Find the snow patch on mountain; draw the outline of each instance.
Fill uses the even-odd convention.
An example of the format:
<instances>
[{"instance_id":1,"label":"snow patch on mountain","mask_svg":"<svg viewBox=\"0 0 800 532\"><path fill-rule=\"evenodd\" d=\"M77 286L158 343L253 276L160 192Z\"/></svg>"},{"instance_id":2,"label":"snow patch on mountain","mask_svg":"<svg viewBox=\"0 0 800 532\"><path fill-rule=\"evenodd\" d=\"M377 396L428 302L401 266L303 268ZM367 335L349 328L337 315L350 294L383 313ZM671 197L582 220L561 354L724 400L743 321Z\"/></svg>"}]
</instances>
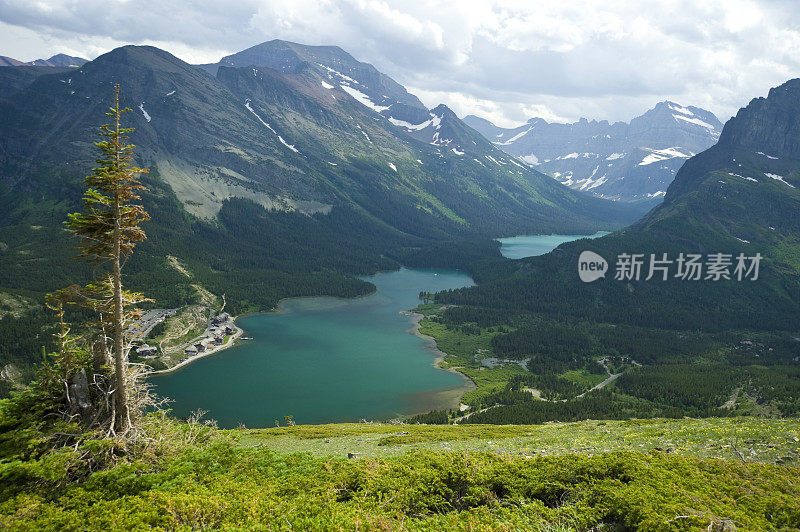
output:
<instances>
[{"instance_id":1,"label":"snow patch on mountain","mask_svg":"<svg viewBox=\"0 0 800 532\"><path fill-rule=\"evenodd\" d=\"M694 155L693 152L687 155L677 150L679 149L673 147L659 150L651 149L647 149L650 153L637 165L640 166L649 165L661 161L673 158L684 158L688 159Z\"/></svg>"},{"instance_id":2,"label":"snow patch on mountain","mask_svg":"<svg viewBox=\"0 0 800 532\"><path fill-rule=\"evenodd\" d=\"M389 106L382 106L374 104L367 95L360 91L350 86L346 85L341 85L341 88L351 96L357 101L363 105L378 113L385 110L389 109Z\"/></svg>"},{"instance_id":3,"label":"snow patch on mountain","mask_svg":"<svg viewBox=\"0 0 800 532\"><path fill-rule=\"evenodd\" d=\"M359 124L356 124L356 125L360 131L369 143L372 144L371 138L369 136L361 127Z\"/></svg>"},{"instance_id":4,"label":"snow patch on mountain","mask_svg":"<svg viewBox=\"0 0 800 532\"><path fill-rule=\"evenodd\" d=\"M587 186L585 190L590 190L600 186L606 182L607 180L605 173L604 175L599 178L592 183Z\"/></svg>"},{"instance_id":5,"label":"snow patch on mountain","mask_svg":"<svg viewBox=\"0 0 800 532\"><path fill-rule=\"evenodd\" d=\"M269 129L272 133L277 135L277 132L266 122L262 119L250 105L251 100L247 99L245 102L245 106L263 125Z\"/></svg>"},{"instance_id":6,"label":"snow patch on mountain","mask_svg":"<svg viewBox=\"0 0 800 532\"><path fill-rule=\"evenodd\" d=\"M503 142L494 143L500 146L507 145L508 145L516 141L524 136L528 133L534 128L530 126L530 128L526 130L515 135L509 139Z\"/></svg>"},{"instance_id":7,"label":"snow patch on mountain","mask_svg":"<svg viewBox=\"0 0 800 532\"><path fill-rule=\"evenodd\" d=\"M266 122L255 111L250 104L251 100L246 98L245 102L245 106L259 121L263 125L278 137L279 142L292 151L296 153L300 153L298 149L293 145L291 145L280 135Z\"/></svg>"},{"instance_id":8,"label":"snow patch on mountain","mask_svg":"<svg viewBox=\"0 0 800 532\"><path fill-rule=\"evenodd\" d=\"M357 84L359 84L358 81L334 69L320 63L316 64L326 70L330 74L337 76L343 80L346 81Z\"/></svg>"},{"instance_id":9,"label":"snow patch on mountain","mask_svg":"<svg viewBox=\"0 0 800 532\"><path fill-rule=\"evenodd\" d=\"M692 118L680 115L672 115L675 119L682 120L686 122L701 126L715 132L716 128L714 126L697 118Z\"/></svg>"},{"instance_id":10,"label":"snow patch on mountain","mask_svg":"<svg viewBox=\"0 0 800 532\"><path fill-rule=\"evenodd\" d=\"M769 173L765 173L766 176L783 183L792 188L796 188L795 186L790 183L786 182L784 177L776 174Z\"/></svg>"},{"instance_id":11,"label":"snow patch on mountain","mask_svg":"<svg viewBox=\"0 0 800 532\"><path fill-rule=\"evenodd\" d=\"M750 177L743 176L738 174L732 173L729 172L729 175L739 178L754 182L758 182L759 181L755 179Z\"/></svg>"},{"instance_id":12,"label":"snow patch on mountain","mask_svg":"<svg viewBox=\"0 0 800 532\"><path fill-rule=\"evenodd\" d=\"M672 110L690 117L692 117L695 115L689 109L681 106L677 104L670 102L668 102L668 107Z\"/></svg>"},{"instance_id":13,"label":"snow patch on mountain","mask_svg":"<svg viewBox=\"0 0 800 532\"><path fill-rule=\"evenodd\" d=\"M455 141L451 140L453 139L443 138L440 135L440 131L438 131L439 127L437 124L436 128L437 130L433 134L430 144L436 146L448 146Z\"/></svg>"},{"instance_id":14,"label":"snow patch on mountain","mask_svg":"<svg viewBox=\"0 0 800 532\"><path fill-rule=\"evenodd\" d=\"M431 113L432 118L428 120L418 124L412 124L408 122L391 117L387 120L391 123L397 126L402 127L410 131L418 131L426 128L430 126L436 127L439 125L441 118Z\"/></svg>"},{"instance_id":15,"label":"snow patch on mountain","mask_svg":"<svg viewBox=\"0 0 800 532\"><path fill-rule=\"evenodd\" d=\"M299 154L299 150L293 145L288 144L282 137L281 135L278 135L278 139L281 143L292 151Z\"/></svg>"},{"instance_id":16,"label":"snow patch on mountain","mask_svg":"<svg viewBox=\"0 0 800 532\"><path fill-rule=\"evenodd\" d=\"M590 190L599 186L606 182L606 176L605 174L597 179L593 179L600 167L596 165L590 176L583 181L579 189L580 190Z\"/></svg>"},{"instance_id":17,"label":"snow patch on mountain","mask_svg":"<svg viewBox=\"0 0 800 532\"><path fill-rule=\"evenodd\" d=\"M148 123L151 121L151 117L148 113L143 107L144 103L145 102L141 102L138 107L142 113L144 117Z\"/></svg>"}]
</instances>

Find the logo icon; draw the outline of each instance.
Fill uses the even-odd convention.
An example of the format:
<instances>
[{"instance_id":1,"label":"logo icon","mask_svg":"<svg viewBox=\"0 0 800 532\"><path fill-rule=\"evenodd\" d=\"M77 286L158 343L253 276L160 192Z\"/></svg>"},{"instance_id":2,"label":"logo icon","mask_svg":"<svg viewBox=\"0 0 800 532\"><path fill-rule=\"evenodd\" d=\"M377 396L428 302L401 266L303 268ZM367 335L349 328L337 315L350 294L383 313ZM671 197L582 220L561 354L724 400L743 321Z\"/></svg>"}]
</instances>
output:
<instances>
[{"instance_id":1,"label":"logo icon","mask_svg":"<svg viewBox=\"0 0 800 532\"><path fill-rule=\"evenodd\" d=\"M603 257L591 251L583 251L580 255L578 261L578 273L582 282L589 283L605 276L608 270L608 263Z\"/></svg>"}]
</instances>

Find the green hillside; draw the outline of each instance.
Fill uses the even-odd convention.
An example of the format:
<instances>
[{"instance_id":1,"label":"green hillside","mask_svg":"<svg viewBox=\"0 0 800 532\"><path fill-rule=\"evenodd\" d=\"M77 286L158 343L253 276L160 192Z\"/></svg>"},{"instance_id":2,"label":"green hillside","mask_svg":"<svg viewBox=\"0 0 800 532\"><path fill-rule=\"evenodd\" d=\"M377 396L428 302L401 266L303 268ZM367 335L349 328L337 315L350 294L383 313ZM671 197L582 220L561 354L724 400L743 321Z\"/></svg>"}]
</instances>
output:
<instances>
[{"instance_id":1,"label":"green hillside","mask_svg":"<svg viewBox=\"0 0 800 532\"><path fill-rule=\"evenodd\" d=\"M75 448L43 456L27 450L24 456L9 453L9 431L0 441L0 525L7 530L81 529L126 530L134 529L349 530L590 530L734 530L795 529L800 526L800 491L798 462L800 427L795 420L709 420L596 422L505 427L489 426L443 427L363 424L309 426L221 432L200 424L182 424L152 416L144 426L151 439L119 460L106 463L98 453L100 440L79 440ZM12 408L3 403L0 422L7 432Z\"/></svg>"}]
</instances>

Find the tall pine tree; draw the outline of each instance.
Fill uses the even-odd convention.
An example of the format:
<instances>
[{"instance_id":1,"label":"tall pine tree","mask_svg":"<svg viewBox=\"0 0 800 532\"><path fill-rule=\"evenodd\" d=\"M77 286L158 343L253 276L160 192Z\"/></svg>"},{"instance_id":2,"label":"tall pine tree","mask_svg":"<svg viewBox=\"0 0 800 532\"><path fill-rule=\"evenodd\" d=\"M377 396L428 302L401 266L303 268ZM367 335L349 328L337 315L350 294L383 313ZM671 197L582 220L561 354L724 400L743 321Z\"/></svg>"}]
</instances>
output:
<instances>
[{"instance_id":1,"label":"tall pine tree","mask_svg":"<svg viewBox=\"0 0 800 532\"><path fill-rule=\"evenodd\" d=\"M72 234L79 237L80 256L89 262L100 265L110 264L110 272L83 289L80 304L96 311L100 316L99 324L103 333L103 341L110 332L114 371L114 382L109 430L113 434L124 435L131 429L131 419L127 373L127 362L130 344L125 337L126 323L137 313L133 306L147 300L140 294L123 290L122 270L135 245L147 237L139 225L150 218L141 204L137 203L140 199L138 195L144 188L137 176L148 171L133 165L133 145L127 142L132 128L121 128L122 113L131 112L130 108L120 109L119 98L120 89L118 83L115 87L114 104L106 114L114 123L102 125L100 135L105 139L94 144L101 150L102 156L97 162L99 166L84 180L88 188L84 195L84 212L70 214L66 225Z\"/></svg>"}]
</instances>

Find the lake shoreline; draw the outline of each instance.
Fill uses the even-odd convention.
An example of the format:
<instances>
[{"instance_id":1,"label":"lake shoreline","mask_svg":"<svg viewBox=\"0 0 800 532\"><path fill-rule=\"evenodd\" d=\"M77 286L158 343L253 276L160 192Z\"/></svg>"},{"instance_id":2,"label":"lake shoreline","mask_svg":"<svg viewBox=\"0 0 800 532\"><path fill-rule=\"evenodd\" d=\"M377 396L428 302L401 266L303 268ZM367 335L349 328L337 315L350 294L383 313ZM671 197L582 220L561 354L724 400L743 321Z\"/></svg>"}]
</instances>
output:
<instances>
[{"instance_id":1,"label":"lake shoreline","mask_svg":"<svg viewBox=\"0 0 800 532\"><path fill-rule=\"evenodd\" d=\"M551 233L549 234L524 234L516 235L500 236L492 238L497 241L504 239L523 237L552 237L565 236L558 233ZM582 235L570 235L573 236L577 236L583 238L604 236L613 233L613 231L603 230L599 230L594 233Z\"/></svg>"},{"instance_id":2,"label":"lake shoreline","mask_svg":"<svg viewBox=\"0 0 800 532\"><path fill-rule=\"evenodd\" d=\"M288 413L299 423L312 423L314 419L340 421L404 419L433 410L458 409L462 395L476 386L462 373L440 366L443 355L431 338L417 334L420 317L407 312L420 303L419 291L434 291L474 285L466 272L434 268L403 268L366 279L378 288L357 298L321 296L283 298L277 307L267 311L236 315L237 340L183 361L174 367L153 374L154 393L172 398L173 415L182 417L201 407L222 426L233 427L240 423L255 427L270 427L273 420ZM238 349L216 359L210 356L238 344ZM255 341L242 343L241 336L253 336ZM206 362L190 365L201 358Z\"/></svg>"},{"instance_id":3,"label":"lake shoreline","mask_svg":"<svg viewBox=\"0 0 800 532\"><path fill-rule=\"evenodd\" d=\"M370 292L350 297L342 296L320 295L292 296L279 299L274 308L270 310L249 312L232 318L236 331L226 344L215 349L194 356L182 361L174 366L161 370L147 372L146 376L154 376L171 374L190 365L194 361L216 354L239 344L238 339L246 332L236 322L241 318L245 318L253 316L283 314L288 311L281 308L285 303L297 300L324 298L341 301L351 301L365 298L375 295L379 289L372 283L373 288ZM442 360L445 354L437 349L435 343L431 337L421 335L414 331L409 331L416 335L433 342L433 349L440 354L434 361L434 366L438 368L438 362ZM404 265L395 270L380 270L374 274L394 272L410 268ZM418 319L415 325L418 330ZM368 279L358 278L367 282ZM458 268L452 271L460 271Z\"/></svg>"},{"instance_id":4,"label":"lake shoreline","mask_svg":"<svg viewBox=\"0 0 800 532\"><path fill-rule=\"evenodd\" d=\"M438 348L438 345L433 337L425 334L420 331L420 323L424 316L423 314L409 310L404 310L399 312L399 314L410 317L412 322L412 327L407 331L426 341L426 348L433 353L434 357L432 364L435 368L457 374L464 380L464 384L456 390L446 390L438 393L448 396L458 393L455 402L449 399L445 408L458 410L461 404L461 399L466 392L474 390L478 387L471 378L454 368L444 368L440 366L447 354Z\"/></svg>"},{"instance_id":5,"label":"lake shoreline","mask_svg":"<svg viewBox=\"0 0 800 532\"><path fill-rule=\"evenodd\" d=\"M296 360L271 357L268 362L257 352L261 345L247 347L245 360L240 363L238 357L208 362L206 370L196 370L199 377L214 383L214 388L199 390L190 382L194 376L165 380L156 387L172 391L174 399L219 407L223 419L264 427L263 407L248 409L247 405L260 405L263 396L272 409L282 409L295 415L295 419L349 419L353 411L368 419L405 419L433 410L463 410L463 395L478 388L477 383L459 368L444 364L447 354L440 349L434 337L420 332L423 314L414 311L420 290L435 291L475 285L469 273L456 269L403 267L360 278L373 288L354 297L309 295L281 298L271 310L243 314L235 318L236 335L220 347L153 374L164 375L176 373L196 360L215 354L234 345L246 346L239 340L245 331L239 324L241 318L273 315L280 322L246 322L253 336L260 337L261 325L266 332L271 354L286 351L314 363L299 367ZM550 235L537 242L535 237L520 239L531 251L527 256L542 255L564 242L594 235ZM343 398L339 401L317 401L315 390L329 389ZM294 382L299 372L308 371L310 382L318 382L313 388ZM456 374L458 378L439 373L438 377L423 370L426 366ZM349 367L349 372L332 381L323 370L333 373ZM238 375L235 386L219 378L223 375ZM372 303L346 305L384 293ZM327 333L320 339L308 334L316 328ZM422 342L408 336L404 340L396 334L417 336ZM505 243L501 243L501 253L507 257ZM246 373L236 374L245 367ZM386 379L385 385L375 385ZM275 390L285 390L276 396Z\"/></svg>"},{"instance_id":6,"label":"lake shoreline","mask_svg":"<svg viewBox=\"0 0 800 532\"><path fill-rule=\"evenodd\" d=\"M370 283L374 287L369 293L348 297L344 296L318 295L293 296L282 298L278 301L272 310L251 312L245 314L239 317L248 317L258 315L267 315L282 314L286 311L280 308L284 303L297 300L324 298L328 298L333 300L346 301L352 301L361 299L372 296L378 292L378 288L374 284ZM387 270L390 272L399 270Z\"/></svg>"},{"instance_id":7,"label":"lake shoreline","mask_svg":"<svg viewBox=\"0 0 800 532\"><path fill-rule=\"evenodd\" d=\"M434 358L431 364L434 368L457 374L463 379L462 385L455 389L449 389L434 391L433 395L440 399L434 404L437 408L458 410L461 404L461 399L466 392L474 390L478 387L470 377L453 368L444 368L439 365L444 361L446 353L439 349L434 338L420 332L420 323L425 315L409 310L402 310L397 313L410 319L413 326L405 331L425 341L425 349L431 352ZM219 353L229 348L239 345L239 338L246 332L235 322L242 317L268 314L283 313L278 307L284 302L293 300L320 297L330 297L334 299L349 300L366 297L378 291L377 287L372 293L354 298L344 298L332 296L305 296L282 299L274 311L264 312L256 312L232 318L236 330L226 343L219 347L194 356L182 361L174 366L163 370L148 372L147 376L160 376L172 374L188 366L196 361ZM426 413L427 411L400 416L402 420L421 413Z\"/></svg>"},{"instance_id":8,"label":"lake shoreline","mask_svg":"<svg viewBox=\"0 0 800 532\"><path fill-rule=\"evenodd\" d=\"M236 330L226 343L218 347L188 358L171 367L166 369L148 372L146 376L150 376L165 375L173 373L189 365L197 360L213 355L217 354L225 350L238 344L237 340L244 334L244 330L235 323L237 318L233 318L233 323Z\"/></svg>"},{"instance_id":9,"label":"lake shoreline","mask_svg":"<svg viewBox=\"0 0 800 532\"><path fill-rule=\"evenodd\" d=\"M544 255L554 250L563 244L580 240L591 240L606 236L611 233L604 231L598 231L590 235L560 235L556 234L544 235L523 235L508 237L497 238L494 240L500 244L500 253L506 258L513 260L521 260L531 257Z\"/></svg>"},{"instance_id":10,"label":"lake shoreline","mask_svg":"<svg viewBox=\"0 0 800 532\"><path fill-rule=\"evenodd\" d=\"M358 279L367 282L374 287L370 292L350 297L345 296L323 295L290 296L279 299L273 309L265 311L256 311L243 314L236 318L241 318L259 315L264 315L281 314L285 312L281 307L283 303L296 300L323 298L329 298L334 300L347 301L359 300L374 295L378 292L377 286L368 279L383 273L388 273L399 272L403 270L446 270L461 273L469 273L457 268L420 268L402 265L398 268L394 269L377 270L373 273L365 276L352 276Z\"/></svg>"},{"instance_id":11,"label":"lake shoreline","mask_svg":"<svg viewBox=\"0 0 800 532\"><path fill-rule=\"evenodd\" d=\"M195 361L215 354L240 344L239 339L246 332L236 323L239 319L253 316L281 314L286 312L279 307L285 302L296 300L322 297L331 299L349 301L364 298L373 295L378 291L376 286L371 292L353 297L331 296L302 296L288 297L280 299L273 310L265 311L259 311L246 313L239 316L232 317L232 321L236 330L234 334L224 345L206 352L194 356L182 361L174 366L161 370L147 372L147 376L167 375L175 372L188 366Z\"/></svg>"}]
</instances>

